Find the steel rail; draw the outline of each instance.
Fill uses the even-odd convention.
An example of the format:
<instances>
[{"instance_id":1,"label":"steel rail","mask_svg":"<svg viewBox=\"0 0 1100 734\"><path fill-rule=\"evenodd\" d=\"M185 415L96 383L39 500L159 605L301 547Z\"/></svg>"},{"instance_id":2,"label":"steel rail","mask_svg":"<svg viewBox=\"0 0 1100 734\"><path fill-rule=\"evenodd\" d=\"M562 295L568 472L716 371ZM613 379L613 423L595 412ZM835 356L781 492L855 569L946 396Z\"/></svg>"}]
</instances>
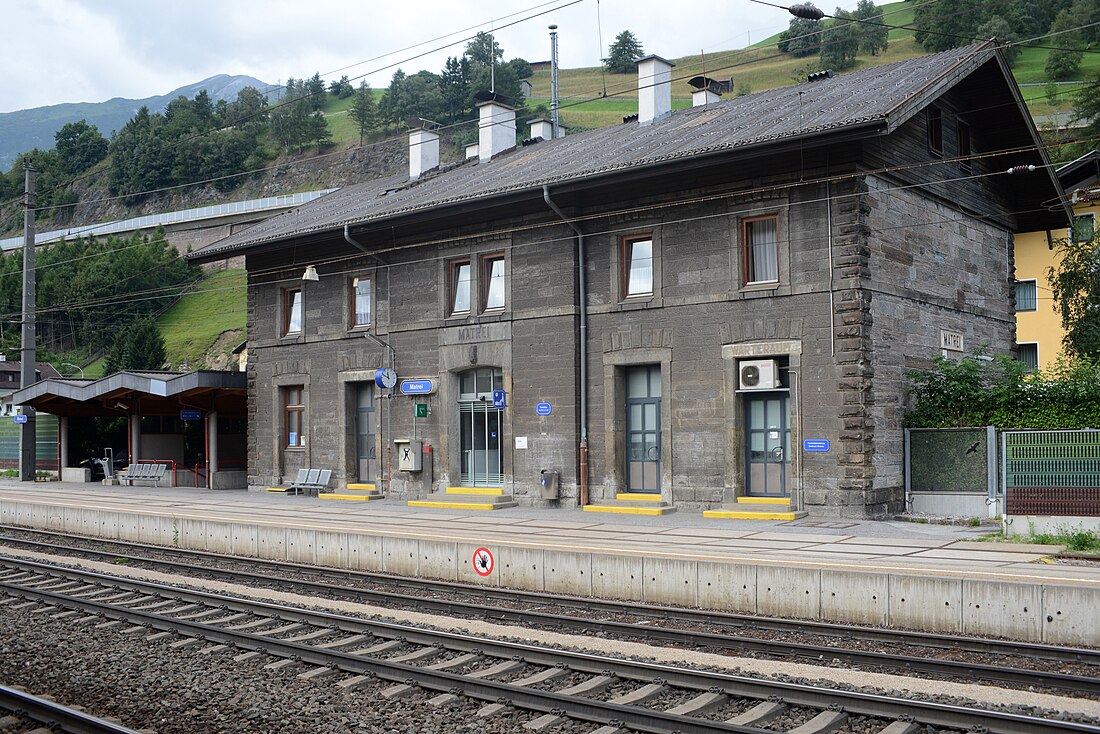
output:
<instances>
[{"instance_id":1,"label":"steel rail","mask_svg":"<svg viewBox=\"0 0 1100 734\"><path fill-rule=\"evenodd\" d=\"M129 556L130 560L184 570L188 573L203 572L222 579L249 579L267 584L280 583L329 594L337 598L385 603L398 601L418 608L488 620L500 620L528 624L532 622L584 632L599 631L621 635L741 653L748 651L793 658L839 660L858 665L870 665L908 673L915 672L966 679L1045 687L1077 693L1100 695L1100 679L1094 677L894 654L706 632L681 630L667 627L640 626L626 622L569 617L558 613L511 609L450 600L431 599L385 591L342 587L325 582L285 579L265 574L204 567L199 568L172 561ZM1070 661L1100 663L1100 651L1081 649L1063 649L1050 646L992 640L974 640L985 654L1020 655L1037 647L1044 655L1051 650L1070 656ZM677 620L705 624L714 623L709 615L663 606L660 611L673 612ZM598 602L588 605L601 612L640 613L635 606L616 602ZM920 633L903 633L897 636L871 629L875 640L893 643L909 641ZM315 567L294 565L295 570L305 570L315 574L348 576L349 572L320 570ZM788 622L782 629L815 628L814 623ZM116 558L117 554L74 549L81 552ZM224 556L202 553L203 557L224 560ZM427 582L437 588L441 582ZM471 593L467 587L458 587L462 591ZM1088 661L1080 660L1083 655L1089 655ZM373 581L377 575L367 575Z\"/></svg>"},{"instance_id":2,"label":"steel rail","mask_svg":"<svg viewBox=\"0 0 1100 734\"><path fill-rule=\"evenodd\" d=\"M564 664L576 671L593 674L613 674L625 679L644 681L660 679L677 686L702 691L720 690L730 695L762 699L779 695L786 703L823 709L838 704L844 711L893 720L906 715L926 725L988 731L992 734L1100 734L1100 726L845 690L823 688L783 681L766 681L743 676L611 657L421 628L208 593L16 559L0 558L7 566L80 581L95 580L114 589L158 595L233 611L243 611L350 633L363 633L467 653L473 652L550 667ZM589 699L576 702L570 697L477 678L468 687L464 676L328 650L151 613L19 586L0 579L0 588L13 595L218 642L360 674L371 673L390 681L413 682L426 688L446 691L457 687L467 695L488 700L503 699L526 708L546 712L558 709L575 718L604 723L616 720L645 732L751 732L759 734L761 730L667 714L659 711Z\"/></svg>"},{"instance_id":3,"label":"steel rail","mask_svg":"<svg viewBox=\"0 0 1100 734\"><path fill-rule=\"evenodd\" d=\"M141 734L140 732L117 723L105 720L46 699L12 688L0 685L0 709L23 715L50 728L58 727L67 734Z\"/></svg>"}]
</instances>

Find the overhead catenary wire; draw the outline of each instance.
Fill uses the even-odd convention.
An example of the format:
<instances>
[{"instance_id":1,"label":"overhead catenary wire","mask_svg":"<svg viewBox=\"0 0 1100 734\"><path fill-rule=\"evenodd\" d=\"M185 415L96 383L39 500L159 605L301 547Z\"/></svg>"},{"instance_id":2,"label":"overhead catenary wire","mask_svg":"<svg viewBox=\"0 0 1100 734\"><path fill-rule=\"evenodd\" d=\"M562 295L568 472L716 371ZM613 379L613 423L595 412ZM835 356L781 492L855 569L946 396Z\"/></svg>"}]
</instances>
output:
<instances>
[{"instance_id":1,"label":"overhead catenary wire","mask_svg":"<svg viewBox=\"0 0 1100 734\"><path fill-rule=\"evenodd\" d=\"M334 151L329 153L282 162L247 171L180 184L118 195L84 200L81 204L102 203L126 199L205 185L235 178L245 177L281 168L300 164L305 162L323 159L332 156L342 155L345 151ZM714 73L773 59L783 57L784 53L772 54L774 55L724 65L713 70ZM653 86L653 84L645 85L636 84L623 90L604 94L605 97L614 97L634 93ZM437 131L442 132L463 127L469 125L480 124L478 119L461 121L438 127ZM398 134L387 138L372 142L360 147L373 147L389 144L404 140L404 134ZM571 102L567 102L559 105L559 110L592 102L594 98L585 98ZM691 78L694 73L687 73L673 78L669 81L675 82ZM825 32L826 28L800 35L797 39ZM219 128L192 137L191 139L216 132L224 128ZM743 50L730 55L725 58L733 58L738 55L747 52ZM566 6L581 2L584 0L571 0ZM56 185L53 190L69 185L69 183ZM759 47L755 49L779 46L777 42L766 47ZM0 205L3 206L17 202L13 200ZM44 207L38 210L48 210L55 207ZM999 44L998 48L1004 47L1011 44ZM911 28L908 26L896 26L896 28ZM762 0L749 0L753 2L762 2ZM933 2L936 0L925 0L925 2ZM74 182L81 178L77 177ZM774 6L782 8L785 6ZM92 174L81 174L84 176ZM769 3L762 4L773 5ZM1036 36L1040 38L1045 36ZM724 57L716 57L720 59Z\"/></svg>"}]
</instances>

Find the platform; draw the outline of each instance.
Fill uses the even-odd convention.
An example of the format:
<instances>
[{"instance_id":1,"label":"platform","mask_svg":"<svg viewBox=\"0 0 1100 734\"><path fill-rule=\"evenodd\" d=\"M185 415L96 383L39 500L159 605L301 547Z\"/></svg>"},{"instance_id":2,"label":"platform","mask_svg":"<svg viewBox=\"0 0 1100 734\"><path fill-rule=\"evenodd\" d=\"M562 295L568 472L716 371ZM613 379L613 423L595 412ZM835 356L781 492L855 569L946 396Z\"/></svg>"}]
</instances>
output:
<instances>
[{"instance_id":1,"label":"platform","mask_svg":"<svg viewBox=\"0 0 1100 734\"><path fill-rule=\"evenodd\" d=\"M715 521L680 513L659 517L595 516L573 509L508 508L490 514L410 508L403 502L333 503L310 497L258 492L129 487L0 480L0 523L292 561L560 593L685 605L761 614L1004 637L1061 644L1100 646L1096 610L1100 608L1100 566L1050 564L1053 547L979 542L980 528L865 521ZM475 572L474 554L483 547L493 555L492 569L485 575Z\"/></svg>"}]
</instances>

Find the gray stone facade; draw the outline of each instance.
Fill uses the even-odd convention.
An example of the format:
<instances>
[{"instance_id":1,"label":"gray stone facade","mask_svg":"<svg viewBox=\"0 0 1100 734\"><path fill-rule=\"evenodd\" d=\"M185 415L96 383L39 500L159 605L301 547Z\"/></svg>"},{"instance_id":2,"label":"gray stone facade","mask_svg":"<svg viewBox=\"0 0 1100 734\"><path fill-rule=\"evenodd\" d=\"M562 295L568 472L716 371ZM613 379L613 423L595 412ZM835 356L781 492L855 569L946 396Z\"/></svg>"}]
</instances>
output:
<instances>
[{"instance_id":1,"label":"gray stone facade","mask_svg":"<svg viewBox=\"0 0 1100 734\"><path fill-rule=\"evenodd\" d=\"M909 368L929 363L939 349L939 329L962 332L967 342L1006 352L1014 340L1010 302L1011 236L1007 231L881 177L865 175L836 184L787 185L780 194L715 196L715 189L652 199L648 213L590 218L587 246L590 499L606 501L625 488L624 369L632 365L660 364L662 384L660 489L663 499L684 510L716 507L745 493L744 393L738 391L737 360L766 357L784 359L788 372L791 438L791 493L803 506L823 516L883 516L903 508L901 423ZM535 504L540 469L562 473L562 504L577 500L579 453L576 247L567 227L546 216L533 227L531 219L493 222L493 230L510 234L485 237L477 227L436 233L446 244L404 245L392 255L350 257L319 267L320 282L301 282L300 267L262 256L249 256L250 485L288 481L300 467L333 468L338 482L355 481L354 390L389 361L386 352L349 325L351 277L372 277L374 299L371 331L394 347L400 377L436 379L439 390L427 399L400 396L376 401L376 438L382 480L392 440L416 437L431 444L431 472L393 472L389 494L414 499L460 483L458 395L460 372L482 366L501 368L509 403L500 426L505 490ZM492 252L506 256L506 308L500 313L447 318L446 262ZM779 281L766 286L741 286L741 218L773 211L780 216ZM618 292L622 237L643 233L653 236L654 290L652 298L624 300ZM283 447L282 391L290 385L303 387L306 446ZM282 288L303 288L303 331L292 338L279 337ZM800 452L802 438L829 439L828 453ZM415 402L428 402L430 416L413 421ZM553 405L549 417L534 413L539 401Z\"/></svg>"}]
</instances>

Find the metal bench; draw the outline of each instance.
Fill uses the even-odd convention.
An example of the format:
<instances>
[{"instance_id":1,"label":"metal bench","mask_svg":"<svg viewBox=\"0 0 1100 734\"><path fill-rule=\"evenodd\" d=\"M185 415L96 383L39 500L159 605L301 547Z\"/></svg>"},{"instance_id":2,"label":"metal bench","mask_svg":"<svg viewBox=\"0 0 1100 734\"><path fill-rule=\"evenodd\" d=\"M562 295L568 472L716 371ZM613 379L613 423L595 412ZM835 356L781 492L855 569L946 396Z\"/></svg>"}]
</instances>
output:
<instances>
[{"instance_id":1,"label":"metal bench","mask_svg":"<svg viewBox=\"0 0 1100 734\"><path fill-rule=\"evenodd\" d=\"M159 481L165 476L167 465L163 464L145 463L133 464L121 471L116 475L120 482L129 482L132 487L134 481L148 481L152 482L154 486L159 486Z\"/></svg>"},{"instance_id":2,"label":"metal bench","mask_svg":"<svg viewBox=\"0 0 1100 734\"><path fill-rule=\"evenodd\" d=\"M312 493L316 494L327 488L332 474L332 470L312 469L300 469L297 478L293 484L288 487L286 493L295 495L303 493Z\"/></svg>"}]
</instances>

